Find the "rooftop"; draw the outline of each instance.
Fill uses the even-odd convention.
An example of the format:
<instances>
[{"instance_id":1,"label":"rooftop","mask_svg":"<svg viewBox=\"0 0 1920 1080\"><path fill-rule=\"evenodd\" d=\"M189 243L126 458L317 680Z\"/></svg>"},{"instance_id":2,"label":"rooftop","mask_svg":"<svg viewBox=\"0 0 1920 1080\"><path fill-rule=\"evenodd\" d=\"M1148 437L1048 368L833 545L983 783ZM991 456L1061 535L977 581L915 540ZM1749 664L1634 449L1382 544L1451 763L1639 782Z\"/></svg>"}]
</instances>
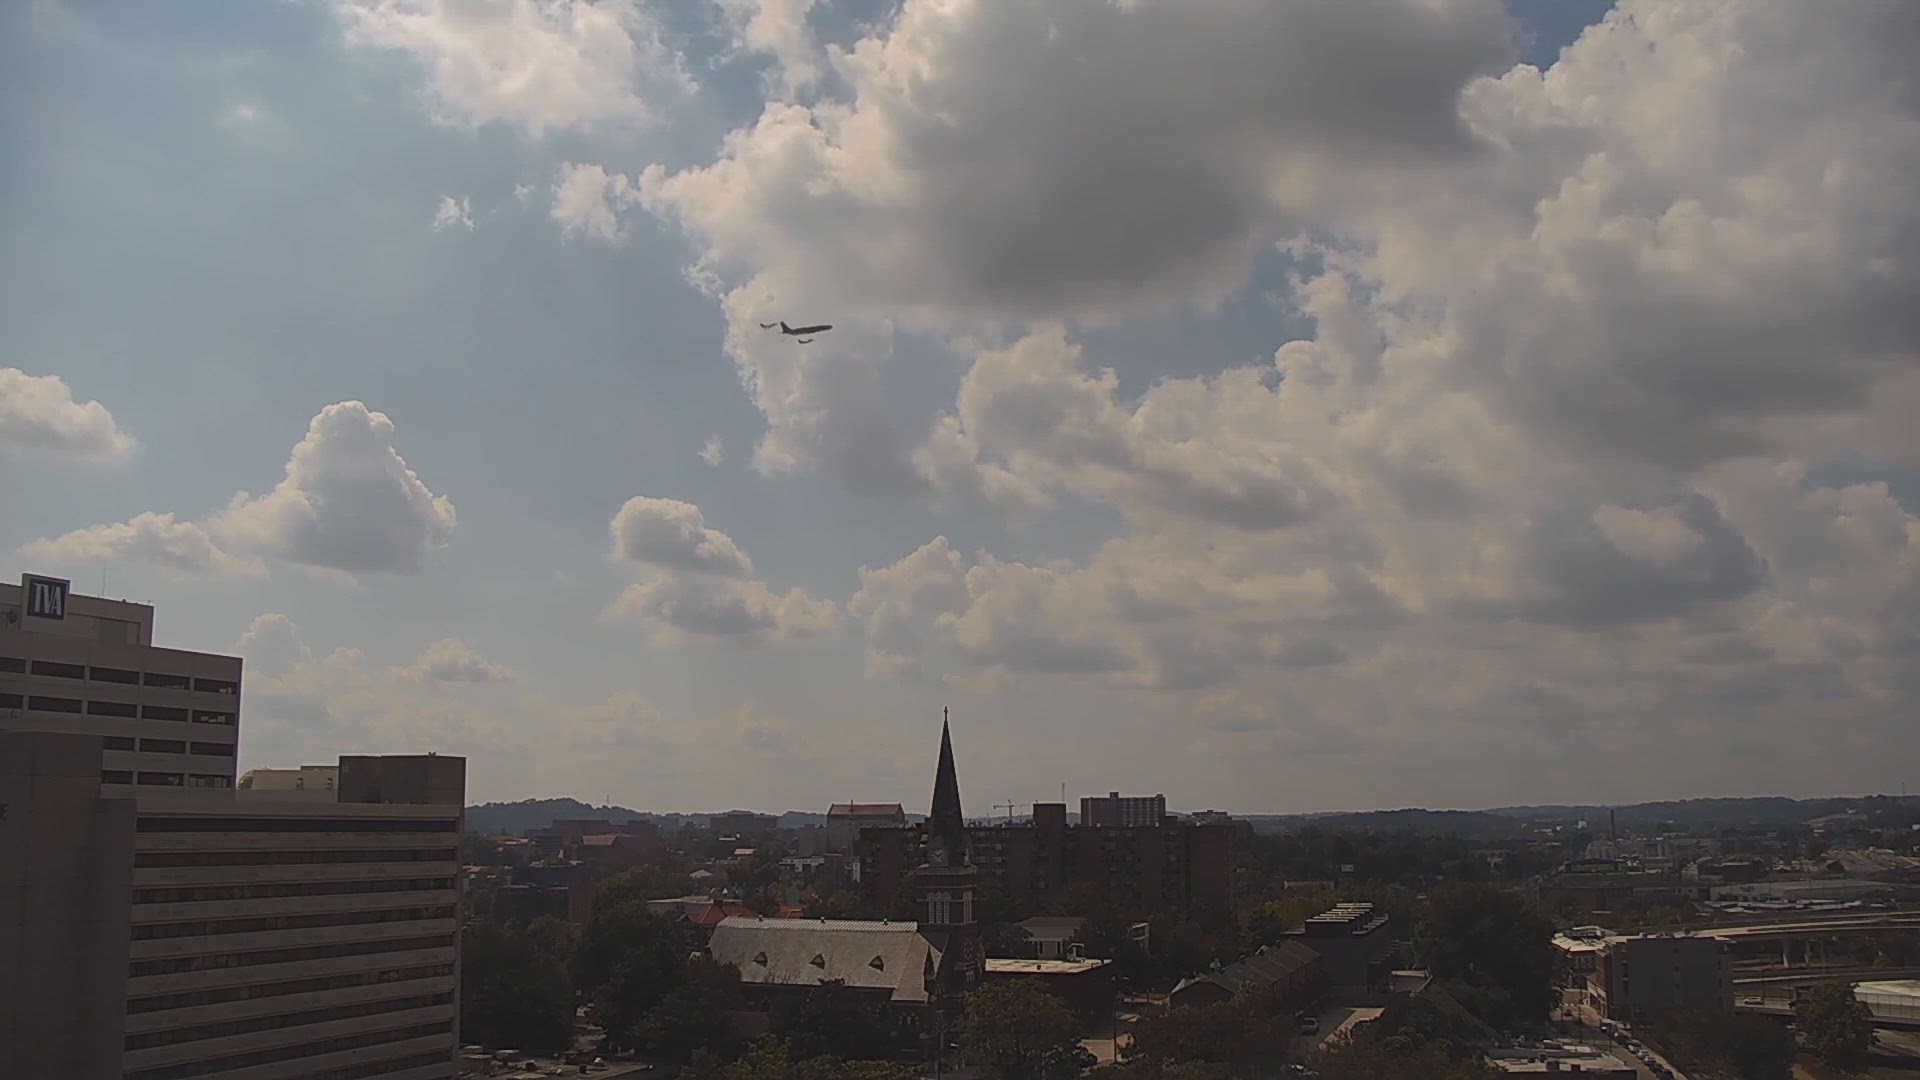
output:
<instances>
[{"instance_id":1,"label":"rooftop","mask_svg":"<svg viewBox=\"0 0 1920 1080\"><path fill-rule=\"evenodd\" d=\"M1080 974L1100 969L1109 965L1111 961L1103 959L1062 960L1054 959L1015 959L987 958L986 971L990 974L1065 975Z\"/></svg>"}]
</instances>

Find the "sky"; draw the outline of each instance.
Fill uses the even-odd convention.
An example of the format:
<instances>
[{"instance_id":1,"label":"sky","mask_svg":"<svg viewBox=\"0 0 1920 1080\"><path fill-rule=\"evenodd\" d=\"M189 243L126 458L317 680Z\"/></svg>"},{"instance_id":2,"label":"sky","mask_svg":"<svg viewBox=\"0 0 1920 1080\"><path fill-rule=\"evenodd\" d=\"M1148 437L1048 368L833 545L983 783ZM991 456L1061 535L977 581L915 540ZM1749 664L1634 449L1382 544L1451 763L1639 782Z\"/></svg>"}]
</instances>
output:
<instances>
[{"instance_id":1,"label":"sky","mask_svg":"<svg viewBox=\"0 0 1920 1080\"><path fill-rule=\"evenodd\" d=\"M1881 0L810 0L182 0L23 0L0 13L0 544L16 567L156 606L158 643L245 656L241 767L323 762L344 751L465 753L473 800L568 796L657 810L822 808L836 800L925 802L946 707L970 811L1116 790L1243 812L1898 791L1920 752L1920 135L1920 7ZM834 324L806 345L757 326L772 320Z\"/></svg>"}]
</instances>

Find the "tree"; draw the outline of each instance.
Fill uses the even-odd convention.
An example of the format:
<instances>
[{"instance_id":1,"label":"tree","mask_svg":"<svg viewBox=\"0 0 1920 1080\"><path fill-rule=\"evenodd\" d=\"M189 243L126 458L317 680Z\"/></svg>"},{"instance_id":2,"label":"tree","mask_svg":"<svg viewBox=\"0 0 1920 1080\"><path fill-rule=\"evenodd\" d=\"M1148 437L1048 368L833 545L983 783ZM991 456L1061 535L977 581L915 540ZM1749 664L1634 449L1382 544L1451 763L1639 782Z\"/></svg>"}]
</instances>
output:
<instances>
[{"instance_id":1,"label":"tree","mask_svg":"<svg viewBox=\"0 0 1920 1080\"><path fill-rule=\"evenodd\" d=\"M1549 1014L1554 1000L1555 955L1551 945L1553 926L1548 919L1532 910L1523 896L1503 887L1479 883L1447 885L1435 890L1416 936L1416 948L1436 977L1455 980L1488 993L1462 998L1484 1020L1494 1023L1542 1020Z\"/></svg>"},{"instance_id":2,"label":"tree","mask_svg":"<svg viewBox=\"0 0 1920 1080\"><path fill-rule=\"evenodd\" d=\"M510 931L489 923L473 923L464 928L461 939L461 1029L465 1040L486 1046L550 1050L564 1049L571 1044L574 1012L572 988L563 962L543 952L529 933Z\"/></svg>"},{"instance_id":3,"label":"tree","mask_svg":"<svg viewBox=\"0 0 1920 1080\"><path fill-rule=\"evenodd\" d=\"M1091 1063L1078 1044L1076 1020L1068 1008L1035 980L983 985L968 997L960 1034L961 1045L967 1061L1001 1080L1062 1080L1076 1075Z\"/></svg>"},{"instance_id":4,"label":"tree","mask_svg":"<svg viewBox=\"0 0 1920 1080\"><path fill-rule=\"evenodd\" d=\"M804 913L806 918L838 920L861 918L865 908L859 896L843 888L813 901L806 906Z\"/></svg>"},{"instance_id":5,"label":"tree","mask_svg":"<svg viewBox=\"0 0 1920 1080\"><path fill-rule=\"evenodd\" d=\"M1800 1044L1831 1067L1847 1073L1857 1073L1865 1068L1874 1037L1873 1018L1870 1008L1856 998L1853 984L1841 980L1817 985L1793 1005Z\"/></svg>"},{"instance_id":6,"label":"tree","mask_svg":"<svg viewBox=\"0 0 1920 1080\"><path fill-rule=\"evenodd\" d=\"M1215 1005L1179 1008L1165 1013L1144 1016L1134 1025L1131 1044L1122 1051L1127 1062L1157 1062L1165 1070L1188 1064L1208 1064L1239 1076L1263 1075L1267 1065L1285 1055L1295 1031L1290 1020L1260 1015L1243 1002L1228 1002Z\"/></svg>"},{"instance_id":7,"label":"tree","mask_svg":"<svg viewBox=\"0 0 1920 1080\"><path fill-rule=\"evenodd\" d=\"M737 968L697 957L690 960L685 968L683 984L666 994L634 1027L634 1044L657 1053L676 1055L704 1049L727 1055L737 1051L744 1043L729 1014L739 1006L739 978Z\"/></svg>"},{"instance_id":8,"label":"tree","mask_svg":"<svg viewBox=\"0 0 1920 1080\"><path fill-rule=\"evenodd\" d=\"M705 1049L695 1053L680 1074L681 1080L917 1080L919 1070L914 1066L884 1061L852 1060L828 1056L798 1057L786 1044L776 1041L764 1041L737 1061L727 1062L719 1055Z\"/></svg>"},{"instance_id":9,"label":"tree","mask_svg":"<svg viewBox=\"0 0 1920 1080\"><path fill-rule=\"evenodd\" d=\"M776 1032L785 1039L795 1053L852 1056L887 1045L893 1040L893 1028L883 1006L864 998L840 980L825 980L797 996L782 998L776 1002L771 1019Z\"/></svg>"},{"instance_id":10,"label":"tree","mask_svg":"<svg viewBox=\"0 0 1920 1080\"><path fill-rule=\"evenodd\" d=\"M575 961L575 982L582 991L591 995L590 1016L605 1029L607 1048L618 1050L636 1045L640 1038L639 1025L643 1017L685 981L686 949L669 924L650 913L641 901L623 900L599 907L584 933Z\"/></svg>"},{"instance_id":11,"label":"tree","mask_svg":"<svg viewBox=\"0 0 1920 1080\"><path fill-rule=\"evenodd\" d=\"M1454 1060L1442 1050L1429 1047L1412 1048L1396 1045L1390 1038L1381 1040L1355 1040L1317 1052L1309 1060L1310 1069L1323 1080L1497 1080L1503 1074L1480 1059L1472 1057Z\"/></svg>"},{"instance_id":12,"label":"tree","mask_svg":"<svg viewBox=\"0 0 1920 1080\"><path fill-rule=\"evenodd\" d=\"M1690 1076L1703 1080L1790 1080L1796 1051L1794 1035L1785 1027L1768 1017L1706 1009L1670 1010L1655 1019L1649 1038Z\"/></svg>"}]
</instances>

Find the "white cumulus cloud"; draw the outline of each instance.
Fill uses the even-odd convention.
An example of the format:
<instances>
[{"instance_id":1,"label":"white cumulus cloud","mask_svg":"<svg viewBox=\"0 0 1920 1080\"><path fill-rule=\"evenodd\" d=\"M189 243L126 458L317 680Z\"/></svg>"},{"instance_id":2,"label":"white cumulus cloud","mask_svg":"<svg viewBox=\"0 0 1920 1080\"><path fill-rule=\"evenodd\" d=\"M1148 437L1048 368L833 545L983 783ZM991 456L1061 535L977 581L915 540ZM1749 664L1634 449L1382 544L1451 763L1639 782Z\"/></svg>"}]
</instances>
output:
<instances>
[{"instance_id":1,"label":"white cumulus cloud","mask_svg":"<svg viewBox=\"0 0 1920 1080\"><path fill-rule=\"evenodd\" d=\"M136 447L135 439L123 432L105 406L97 401L76 401L69 386L57 375L32 375L13 367L0 367L0 452L22 451L89 463L116 463L126 460Z\"/></svg>"},{"instance_id":2,"label":"white cumulus cloud","mask_svg":"<svg viewBox=\"0 0 1920 1080\"><path fill-rule=\"evenodd\" d=\"M429 102L437 121L470 128L500 122L539 136L552 131L619 129L648 125L657 117L652 98L683 94L692 86L677 56L664 44L658 22L646 7L632 0L340 0L337 7L350 44L408 53L426 69Z\"/></svg>"}]
</instances>

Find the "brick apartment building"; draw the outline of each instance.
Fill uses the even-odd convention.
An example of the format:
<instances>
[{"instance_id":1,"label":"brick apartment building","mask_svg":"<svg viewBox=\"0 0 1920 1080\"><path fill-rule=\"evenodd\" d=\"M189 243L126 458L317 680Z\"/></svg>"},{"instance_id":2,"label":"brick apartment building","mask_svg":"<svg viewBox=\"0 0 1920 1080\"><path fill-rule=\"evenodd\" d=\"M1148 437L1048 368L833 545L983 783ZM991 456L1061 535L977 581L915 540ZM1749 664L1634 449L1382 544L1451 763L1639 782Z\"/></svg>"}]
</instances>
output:
<instances>
[{"instance_id":1,"label":"brick apartment building","mask_svg":"<svg viewBox=\"0 0 1920 1080\"><path fill-rule=\"evenodd\" d=\"M1065 803L1036 804L1028 823L967 827L968 852L985 885L1023 908L1087 894L1107 901L1176 910L1226 910L1230 904L1235 830L1231 824L1164 823L1150 826L1068 826ZM921 863L925 844L924 827L861 829L859 849L862 888L870 898L887 902L899 897L910 870Z\"/></svg>"}]
</instances>

